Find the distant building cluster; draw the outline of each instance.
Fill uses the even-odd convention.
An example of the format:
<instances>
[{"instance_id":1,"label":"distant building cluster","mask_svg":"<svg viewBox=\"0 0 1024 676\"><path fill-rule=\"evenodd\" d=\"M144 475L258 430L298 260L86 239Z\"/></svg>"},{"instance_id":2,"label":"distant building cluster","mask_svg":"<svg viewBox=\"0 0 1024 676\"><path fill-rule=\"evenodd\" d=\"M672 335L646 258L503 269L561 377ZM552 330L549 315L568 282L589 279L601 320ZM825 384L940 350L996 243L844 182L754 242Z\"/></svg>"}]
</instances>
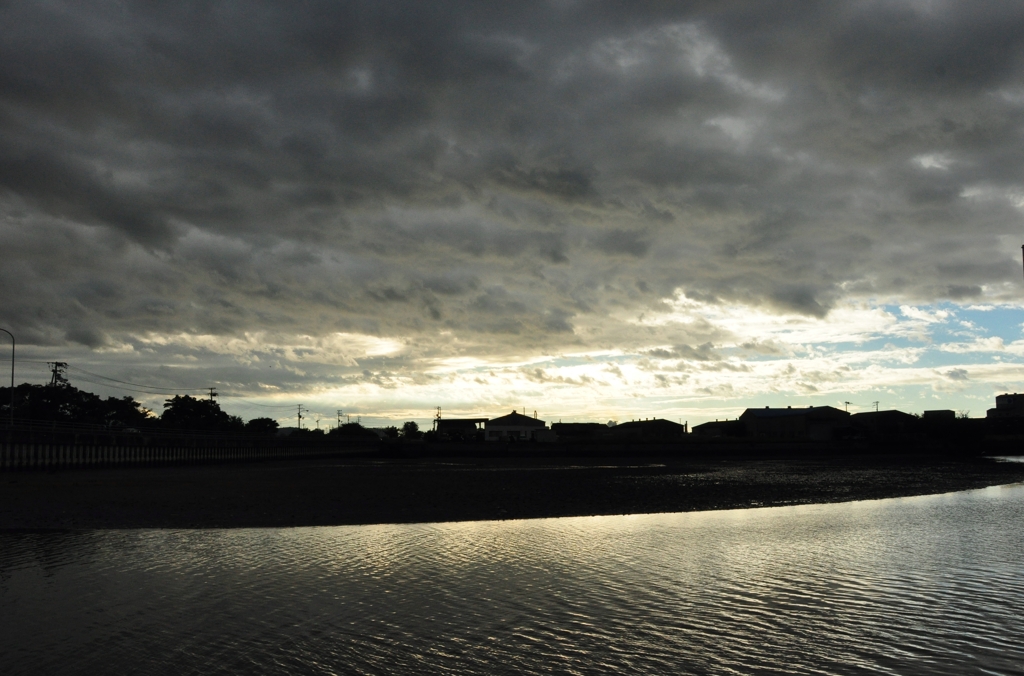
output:
<instances>
[{"instance_id":1,"label":"distant building cluster","mask_svg":"<svg viewBox=\"0 0 1024 676\"><path fill-rule=\"evenodd\" d=\"M919 416L896 410L887 410L852 413L830 406L819 406L775 408L767 406L763 408L748 408L736 419L706 422L690 429L687 424L656 418L629 421L619 424L610 421L606 424L593 422L554 423L549 427L545 421L516 411L496 418L436 418L435 430L438 440L459 441L526 442L546 443L558 441L619 440L670 441L689 435L706 438L740 438L771 441L798 440L825 441L843 438L898 438L919 430L921 426L941 426L958 418L954 410L927 410ZM1024 426L1024 394L1013 393L996 396L996 408L988 410L986 420Z\"/></svg>"},{"instance_id":2,"label":"distant building cluster","mask_svg":"<svg viewBox=\"0 0 1024 676\"><path fill-rule=\"evenodd\" d=\"M987 411L987 418L1017 418L1024 417L1024 394L1013 393L1011 394L1004 394L996 396L996 407Z\"/></svg>"},{"instance_id":3,"label":"distant building cluster","mask_svg":"<svg viewBox=\"0 0 1024 676\"><path fill-rule=\"evenodd\" d=\"M709 422L693 427L693 433L698 436L709 437L740 437L763 440L799 440L826 441L841 438L862 438L901 437L915 431L922 421L926 424L940 423L957 419L954 410L929 410L918 416L896 410L871 411L851 414L846 411L829 406L789 407L782 408L747 409L735 420Z\"/></svg>"},{"instance_id":4,"label":"distant building cluster","mask_svg":"<svg viewBox=\"0 0 1024 676\"><path fill-rule=\"evenodd\" d=\"M919 416L896 410L871 411L852 414L830 406L787 408L748 408L736 420L714 421L695 426L692 431L694 435L706 437L743 437L751 439L774 440L806 439L822 441L845 437L891 438L904 436L918 430L923 425L934 427L957 420L957 413L952 410L926 410ZM996 397L996 407L988 410L986 420L1001 420L1011 423L1024 423L1024 394L1001 394Z\"/></svg>"},{"instance_id":5,"label":"distant building cluster","mask_svg":"<svg viewBox=\"0 0 1024 676\"><path fill-rule=\"evenodd\" d=\"M495 418L457 418L453 419L439 418L435 420L435 429L438 439L453 441L524 442L549 443L561 440L578 440L602 438L616 439L641 438L648 440L668 440L681 437L687 433L687 425L663 419L638 420L620 424L612 423L553 423L549 428L546 421L514 411L509 414Z\"/></svg>"}]
</instances>

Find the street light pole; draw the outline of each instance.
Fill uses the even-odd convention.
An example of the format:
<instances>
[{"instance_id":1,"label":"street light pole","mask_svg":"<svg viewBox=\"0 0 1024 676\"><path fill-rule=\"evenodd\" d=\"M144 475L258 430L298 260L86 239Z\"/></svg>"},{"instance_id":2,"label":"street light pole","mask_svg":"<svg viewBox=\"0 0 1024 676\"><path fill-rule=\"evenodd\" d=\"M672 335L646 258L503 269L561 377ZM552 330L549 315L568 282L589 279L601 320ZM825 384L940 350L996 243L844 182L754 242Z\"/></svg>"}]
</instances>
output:
<instances>
[{"instance_id":1,"label":"street light pole","mask_svg":"<svg viewBox=\"0 0 1024 676\"><path fill-rule=\"evenodd\" d=\"M0 330L6 333L11 337L12 343L11 369L10 416L10 426L13 431L14 424L14 386L15 352L15 339L12 333L5 329L0 328Z\"/></svg>"}]
</instances>

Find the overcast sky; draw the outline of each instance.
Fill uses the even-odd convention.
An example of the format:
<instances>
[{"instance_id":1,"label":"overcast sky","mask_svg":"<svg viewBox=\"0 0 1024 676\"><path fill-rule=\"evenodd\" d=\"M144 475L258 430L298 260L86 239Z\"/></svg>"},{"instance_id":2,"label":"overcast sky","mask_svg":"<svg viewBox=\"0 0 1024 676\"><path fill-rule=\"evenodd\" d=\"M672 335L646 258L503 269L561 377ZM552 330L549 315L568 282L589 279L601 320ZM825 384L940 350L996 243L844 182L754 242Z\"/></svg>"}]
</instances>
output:
<instances>
[{"instance_id":1,"label":"overcast sky","mask_svg":"<svg viewBox=\"0 0 1024 676\"><path fill-rule=\"evenodd\" d=\"M827 404L856 410L953 408L981 417L999 392L1024 390L1022 242L1024 238L1024 4L1005 2L395 2L48 2L0 2L0 323L19 340L18 381L44 382L47 360L68 360L72 384L106 394L133 394L158 410L164 394L217 386L224 408L245 418L269 415L288 425L286 405L303 403L325 418L341 409L370 423L445 415L496 415L524 409L550 421L658 417L698 421L737 416L745 406Z\"/></svg>"}]
</instances>

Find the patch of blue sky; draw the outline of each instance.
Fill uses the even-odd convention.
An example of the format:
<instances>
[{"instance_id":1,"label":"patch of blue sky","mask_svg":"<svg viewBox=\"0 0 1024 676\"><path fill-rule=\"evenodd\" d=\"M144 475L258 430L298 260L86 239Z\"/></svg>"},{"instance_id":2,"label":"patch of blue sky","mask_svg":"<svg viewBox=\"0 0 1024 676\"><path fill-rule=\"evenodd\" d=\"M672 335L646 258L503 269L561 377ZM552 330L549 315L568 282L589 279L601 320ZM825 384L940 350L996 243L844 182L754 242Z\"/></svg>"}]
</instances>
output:
<instances>
[{"instance_id":1,"label":"patch of blue sky","mask_svg":"<svg viewBox=\"0 0 1024 676\"><path fill-rule=\"evenodd\" d=\"M991 310L983 310L963 308L957 312L959 319L970 322L984 331L987 336L1001 337L1007 343L1024 338L1024 309L1018 307L1002 306L993 306Z\"/></svg>"},{"instance_id":2,"label":"patch of blue sky","mask_svg":"<svg viewBox=\"0 0 1024 676\"><path fill-rule=\"evenodd\" d=\"M978 339L997 337L1008 343L1020 339L1024 334L1024 309L1008 306L976 306L966 307L947 303L922 306L883 306L898 320L886 333L885 341L892 342L896 345L910 346L926 344L943 345L973 342Z\"/></svg>"},{"instance_id":3,"label":"patch of blue sky","mask_svg":"<svg viewBox=\"0 0 1024 676\"><path fill-rule=\"evenodd\" d=\"M986 364L992 363L995 353L989 352L980 352L958 353L935 349L922 352L913 366L924 368L937 368ZM1014 363L1020 360L1016 356L999 353L998 355L1003 362Z\"/></svg>"},{"instance_id":4,"label":"patch of blue sky","mask_svg":"<svg viewBox=\"0 0 1024 676\"><path fill-rule=\"evenodd\" d=\"M829 345L819 345L820 348L827 348L831 351L840 352L873 352L904 348L922 347L922 342L902 335L886 335L867 341L855 343L851 342L841 343L833 343Z\"/></svg>"},{"instance_id":5,"label":"patch of blue sky","mask_svg":"<svg viewBox=\"0 0 1024 676\"><path fill-rule=\"evenodd\" d=\"M747 348L739 347L727 347L719 349L719 352L724 359L737 358L745 362L767 362L776 361L782 358L788 358L788 355L784 355L767 353L758 353L749 351Z\"/></svg>"},{"instance_id":6,"label":"patch of blue sky","mask_svg":"<svg viewBox=\"0 0 1024 676\"><path fill-rule=\"evenodd\" d=\"M924 348L917 365L928 367L939 367L955 364L977 364L991 362L995 356L1001 355L1004 361L1019 361L1011 355L994 351L958 352L941 350L941 346L968 345L979 339L999 337L1007 344L1024 337L1024 308L1006 305L986 305L964 306L948 302L928 305L909 306L883 305L883 309L895 318L896 322L867 340L791 345L797 356L810 353L821 355L873 353L872 361L878 362L881 352L894 351L893 361L905 359L905 354L896 354L905 349ZM588 356L580 355L559 355L531 364L543 368L563 368L599 363L624 365L649 356L657 358L663 355L645 355L646 350L633 353ZM787 354L755 353L746 348L717 346L721 357L728 359L739 358L746 362L767 362L790 358ZM493 366L480 366L474 371L489 371Z\"/></svg>"}]
</instances>

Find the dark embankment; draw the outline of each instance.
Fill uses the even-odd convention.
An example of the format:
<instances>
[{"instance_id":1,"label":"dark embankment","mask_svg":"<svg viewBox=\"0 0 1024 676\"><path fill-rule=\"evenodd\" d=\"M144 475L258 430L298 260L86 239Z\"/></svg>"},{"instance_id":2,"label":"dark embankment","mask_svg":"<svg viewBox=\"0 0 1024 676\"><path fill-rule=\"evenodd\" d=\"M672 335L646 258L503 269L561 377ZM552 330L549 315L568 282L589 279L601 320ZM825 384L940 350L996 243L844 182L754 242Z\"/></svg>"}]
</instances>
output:
<instances>
[{"instance_id":1,"label":"dark embankment","mask_svg":"<svg viewBox=\"0 0 1024 676\"><path fill-rule=\"evenodd\" d=\"M778 459L616 458L456 458L391 459L347 458L216 465L11 473L0 475L0 529L269 527L452 521L686 511L846 501L946 492L1023 481L1024 463L998 463L984 458L931 458L919 456L857 456L823 459L802 455Z\"/></svg>"}]
</instances>

